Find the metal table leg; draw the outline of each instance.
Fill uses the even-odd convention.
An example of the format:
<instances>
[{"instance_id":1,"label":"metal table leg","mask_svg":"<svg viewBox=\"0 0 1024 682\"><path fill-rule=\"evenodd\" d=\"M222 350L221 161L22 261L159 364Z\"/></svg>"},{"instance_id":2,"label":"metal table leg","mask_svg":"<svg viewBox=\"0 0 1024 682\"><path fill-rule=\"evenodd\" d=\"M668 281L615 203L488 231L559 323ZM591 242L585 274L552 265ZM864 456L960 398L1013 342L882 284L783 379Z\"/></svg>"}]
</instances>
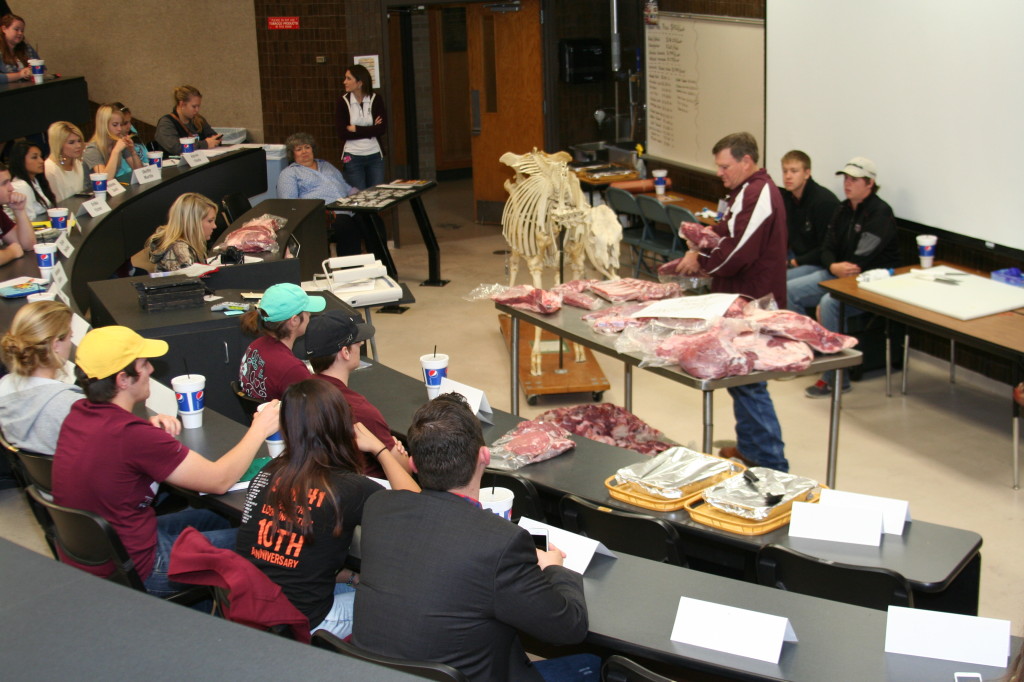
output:
<instances>
[{"instance_id":1,"label":"metal table leg","mask_svg":"<svg viewBox=\"0 0 1024 682\"><path fill-rule=\"evenodd\" d=\"M826 483L830 488L835 488L836 471L838 448L838 436L841 407L841 396L842 378L844 370L840 368L836 370L835 380L832 386L831 407L828 445Z\"/></svg>"},{"instance_id":2,"label":"metal table leg","mask_svg":"<svg viewBox=\"0 0 1024 682\"><path fill-rule=\"evenodd\" d=\"M713 391L702 391L703 396L703 440L702 444L703 452L711 454L713 446Z\"/></svg>"},{"instance_id":3,"label":"metal table leg","mask_svg":"<svg viewBox=\"0 0 1024 682\"><path fill-rule=\"evenodd\" d=\"M628 363L624 363L624 406L627 411L632 413L632 365Z\"/></svg>"},{"instance_id":4,"label":"metal table leg","mask_svg":"<svg viewBox=\"0 0 1024 682\"><path fill-rule=\"evenodd\" d=\"M386 266L388 275L393 278L397 278L397 270L391 254L387 246L386 239L385 227L382 219L378 213L371 213L369 214L362 214L368 217L370 224L368 229L364 230L364 238L371 253Z\"/></svg>"},{"instance_id":5,"label":"metal table leg","mask_svg":"<svg viewBox=\"0 0 1024 682\"><path fill-rule=\"evenodd\" d=\"M909 347L910 335L908 330L904 338L903 361L902 376L901 393L906 395L908 390L909 358Z\"/></svg>"},{"instance_id":6,"label":"metal table leg","mask_svg":"<svg viewBox=\"0 0 1024 682\"><path fill-rule=\"evenodd\" d=\"M891 376L892 372L891 357L891 347L890 322L889 318L885 318L885 365L886 393L887 397L891 397Z\"/></svg>"},{"instance_id":7,"label":"metal table leg","mask_svg":"<svg viewBox=\"0 0 1024 682\"><path fill-rule=\"evenodd\" d=\"M370 347L372 359L376 362L379 361L375 336L370 338ZM367 306L362 309L365 311L365 320L367 324L372 325L371 307Z\"/></svg>"},{"instance_id":8,"label":"metal table leg","mask_svg":"<svg viewBox=\"0 0 1024 682\"><path fill-rule=\"evenodd\" d=\"M951 384L955 384L956 378L956 341L952 339L950 341L950 353L949 380Z\"/></svg>"},{"instance_id":9,"label":"metal table leg","mask_svg":"<svg viewBox=\"0 0 1024 682\"><path fill-rule=\"evenodd\" d=\"M415 217L428 254L428 279L420 284L423 286L444 286L449 282L440 278L440 249L434 232L421 198L417 196L410 199L410 205Z\"/></svg>"},{"instance_id":10,"label":"metal table leg","mask_svg":"<svg viewBox=\"0 0 1024 682\"><path fill-rule=\"evenodd\" d=\"M511 382L510 380L511 390L510 411L513 416L519 416L519 355L520 333L520 322L519 318L513 315L511 318Z\"/></svg>"}]
</instances>

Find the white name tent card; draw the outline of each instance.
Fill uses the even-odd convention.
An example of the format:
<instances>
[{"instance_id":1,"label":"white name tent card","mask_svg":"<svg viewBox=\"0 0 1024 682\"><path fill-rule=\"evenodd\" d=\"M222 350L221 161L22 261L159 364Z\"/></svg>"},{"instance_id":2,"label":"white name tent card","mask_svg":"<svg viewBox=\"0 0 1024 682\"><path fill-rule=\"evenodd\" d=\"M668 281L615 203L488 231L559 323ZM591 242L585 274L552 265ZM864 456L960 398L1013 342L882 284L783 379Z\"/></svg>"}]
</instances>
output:
<instances>
[{"instance_id":1,"label":"white name tent card","mask_svg":"<svg viewBox=\"0 0 1024 682\"><path fill-rule=\"evenodd\" d=\"M439 389L439 394L450 393L457 393L463 396L468 402L470 407L479 420L489 424L493 424L493 412L483 391L450 379L447 377L443 377Z\"/></svg>"},{"instance_id":2,"label":"white name tent card","mask_svg":"<svg viewBox=\"0 0 1024 682\"><path fill-rule=\"evenodd\" d=\"M83 202L82 206L91 217L95 217L109 212L111 209L104 198L97 197L84 202Z\"/></svg>"},{"instance_id":3,"label":"white name tent card","mask_svg":"<svg viewBox=\"0 0 1024 682\"><path fill-rule=\"evenodd\" d=\"M91 324L82 317L76 313L72 314L71 327L71 336L73 345L77 348L85 334L91 329Z\"/></svg>"},{"instance_id":4,"label":"white name tent card","mask_svg":"<svg viewBox=\"0 0 1024 682\"><path fill-rule=\"evenodd\" d=\"M885 652L998 667L1007 667L1010 652L1011 621L969 616L919 609L890 606L888 610L885 643Z\"/></svg>"},{"instance_id":5,"label":"white name tent card","mask_svg":"<svg viewBox=\"0 0 1024 682\"><path fill-rule=\"evenodd\" d=\"M823 489L818 504L824 506L839 506L881 510L883 517L883 532L896 535L902 535L905 523L911 521L911 516L908 501L829 489Z\"/></svg>"},{"instance_id":6,"label":"white name tent card","mask_svg":"<svg viewBox=\"0 0 1024 682\"><path fill-rule=\"evenodd\" d=\"M580 574L584 574L595 553L598 553L615 558L615 554L600 542L547 524L524 517L519 519L519 525L529 531L544 530L548 533L549 543L553 545L566 554L563 563L564 567Z\"/></svg>"},{"instance_id":7,"label":"white name tent card","mask_svg":"<svg viewBox=\"0 0 1024 682\"><path fill-rule=\"evenodd\" d=\"M832 506L800 502L793 502L788 536L828 541L876 546L880 545L883 525L882 512L876 509Z\"/></svg>"},{"instance_id":8,"label":"white name tent card","mask_svg":"<svg viewBox=\"0 0 1024 682\"><path fill-rule=\"evenodd\" d=\"M177 415L177 401L175 392L169 387L153 379L150 383L150 395L146 402L146 407L158 414L173 415Z\"/></svg>"},{"instance_id":9,"label":"white name tent card","mask_svg":"<svg viewBox=\"0 0 1024 682\"><path fill-rule=\"evenodd\" d=\"M190 167L194 167L209 163L209 157L200 152L192 152L188 153L183 153L181 157Z\"/></svg>"},{"instance_id":10,"label":"white name tent card","mask_svg":"<svg viewBox=\"0 0 1024 682\"><path fill-rule=\"evenodd\" d=\"M788 618L681 596L670 639L674 641L776 664L780 658L783 642L798 642L797 637Z\"/></svg>"},{"instance_id":11,"label":"white name tent card","mask_svg":"<svg viewBox=\"0 0 1024 682\"><path fill-rule=\"evenodd\" d=\"M109 197L114 197L124 193L127 190L118 181L114 180L115 181L108 181L107 186L107 193Z\"/></svg>"},{"instance_id":12,"label":"white name tent card","mask_svg":"<svg viewBox=\"0 0 1024 682\"><path fill-rule=\"evenodd\" d=\"M57 263L53 269L50 280L55 287L62 288L67 283L68 279L62 263Z\"/></svg>"},{"instance_id":13,"label":"white name tent card","mask_svg":"<svg viewBox=\"0 0 1024 682\"><path fill-rule=\"evenodd\" d=\"M131 184L137 184L141 185L159 181L162 179L161 169L148 165L134 170L131 179Z\"/></svg>"},{"instance_id":14,"label":"white name tent card","mask_svg":"<svg viewBox=\"0 0 1024 682\"><path fill-rule=\"evenodd\" d=\"M71 243L66 233L60 235L56 241L55 244L58 250L64 258L70 258L76 248Z\"/></svg>"},{"instance_id":15,"label":"white name tent card","mask_svg":"<svg viewBox=\"0 0 1024 682\"><path fill-rule=\"evenodd\" d=\"M69 297L62 288L57 288L55 292L58 299L62 301L66 305L70 307L70 301Z\"/></svg>"}]
</instances>

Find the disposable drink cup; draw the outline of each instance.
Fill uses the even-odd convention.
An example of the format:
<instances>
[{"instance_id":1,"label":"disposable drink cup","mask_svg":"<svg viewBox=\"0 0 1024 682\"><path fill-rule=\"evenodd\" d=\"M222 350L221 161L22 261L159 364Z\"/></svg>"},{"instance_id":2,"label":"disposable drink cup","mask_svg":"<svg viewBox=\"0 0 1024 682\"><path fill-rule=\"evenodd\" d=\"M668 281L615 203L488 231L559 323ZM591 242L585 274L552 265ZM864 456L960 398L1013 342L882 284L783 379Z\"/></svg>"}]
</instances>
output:
<instances>
[{"instance_id":1,"label":"disposable drink cup","mask_svg":"<svg viewBox=\"0 0 1024 682\"><path fill-rule=\"evenodd\" d=\"M68 226L68 214L69 212L67 208L53 208L47 210L52 229L65 230Z\"/></svg>"},{"instance_id":2,"label":"disposable drink cup","mask_svg":"<svg viewBox=\"0 0 1024 682\"><path fill-rule=\"evenodd\" d=\"M45 60L39 59L30 59L28 61L32 71L34 82L37 84L42 83L44 79L44 72Z\"/></svg>"},{"instance_id":3,"label":"disposable drink cup","mask_svg":"<svg viewBox=\"0 0 1024 682\"><path fill-rule=\"evenodd\" d=\"M500 487L486 487L481 489L479 499L483 507L489 510L507 520L511 520L512 508L514 501L514 495L512 491L506 488Z\"/></svg>"},{"instance_id":4,"label":"disposable drink cup","mask_svg":"<svg viewBox=\"0 0 1024 682\"><path fill-rule=\"evenodd\" d=\"M197 374L179 375L171 379L171 385L176 395L178 410L184 428L189 429L200 428L202 424L202 415L205 402L205 376Z\"/></svg>"},{"instance_id":5,"label":"disposable drink cup","mask_svg":"<svg viewBox=\"0 0 1024 682\"><path fill-rule=\"evenodd\" d=\"M149 161L149 165L154 165L158 168L162 168L162 162L164 153L161 151L149 151L148 154Z\"/></svg>"},{"instance_id":6,"label":"disposable drink cup","mask_svg":"<svg viewBox=\"0 0 1024 682\"><path fill-rule=\"evenodd\" d=\"M51 301L56 300L57 297L55 292L44 291L46 292L40 292L29 294L26 298L27 302L46 301Z\"/></svg>"},{"instance_id":7,"label":"disposable drink cup","mask_svg":"<svg viewBox=\"0 0 1024 682\"><path fill-rule=\"evenodd\" d=\"M420 357L420 360L429 399L436 398L439 393L442 378L446 377L449 359L449 355L437 353L438 354L427 354Z\"/></svg>"},{"instance_id":8,"label":"disposable drink cup","mask_svg":"<svg viewBox=\"0 0 1024 682\"><path fill-rule=\"evenodd\" d=\"M666 191L667 180L666 179L668 171L664 169L656 169L651 171L654 181L655 191L657 195L664 195Z\"/></svg>"},{"instance_id":9,"label":"disposable drink cup","mask_svg":"<svg viewBox=\"0 0 1024 682\"><path fill-rule=\"evenodd\" d=\"M178 138L182 148L181 151L183 153L190 153L195 151L195 137L189 137L185 138Z\"/></svg>"},{"instance_id":10,"label":"disposable drink cup","mask_svg":"<svg viewBox=\"0 0 1024 682\"><path fill-rule=\"evenodd\" d=\"M55 255L57 248L54 243L37 243L34 247L38 266L40 271L40 277L49 281L55 262Z\"/></svg>"},{"instance_id":11,"label":"disposable drink cup","mask_svg":"<svg viewBox=\"0 0 1024 682\"><path fill-rule=\"evenodd\" d=\"M937 237L934 235L918 235L916 238L921 268L929 268L933 266Z\"/></svg>"},{"instance_id":12,"label":"disposable drink cup","mask_svg":"<svg viewBox=\"0 0 1024 682\"><path fill-rule=\"evenodd\" d=\"M108 177L106 173L90 173L90 179L92 183L93 191L97 194L105 195L107 188L107 179Z\"/></svg>"},{"instance_id":13,"label":"disposable drink cup","mask_svg":"<svg viewBox=\"0 0 1024 682\"><path fill-rule=\"evenodd\" d=\"M282 432L279 430L266 439L266 443L270 457L275 458L279 456L283 452L284 446ZM257 412L261 412L269 403L263 403L257 407Z\"/></svg>"}]
</instances>

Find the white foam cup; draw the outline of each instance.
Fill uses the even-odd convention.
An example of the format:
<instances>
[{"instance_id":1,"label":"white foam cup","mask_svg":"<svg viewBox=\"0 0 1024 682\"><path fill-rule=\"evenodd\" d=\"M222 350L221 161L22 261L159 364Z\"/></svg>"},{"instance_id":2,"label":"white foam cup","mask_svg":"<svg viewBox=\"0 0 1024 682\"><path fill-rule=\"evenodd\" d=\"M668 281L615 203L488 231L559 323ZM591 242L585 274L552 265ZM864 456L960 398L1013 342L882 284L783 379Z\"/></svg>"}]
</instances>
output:
<instances>
[{"instance_id":1,"label":"white foam cup","mask_svg":"<svg viewBox=\"0 0 1024 682\"><path fill-rule=\"evenodd\" d=\"M664 195L666 191L667 177L668 171L664 169L654 169L651 171L654 179L655 192L659 195Z\"/></svg>"},{"instance_id":2,"label":"white foam cup","mask_svg":"<svg viewBox=\"0 0 1024 682\"><path fill-rule=\"evenodd\" d=\"M921 268L928 268L932 267L934 260L935 250L937 242L937 236L933 235L917 235L916 239L918 248L920 262Z\"/></svg>"},{"instance_id":3,"label":"white foam cup","mask_svg":"<svg viewBox=\"0 0 1024 682\"><path fill-rule=\"evenodd\" d=\"M439 393L442 378L446 377L449 360L449 355L439 353L433 354L421 355L420 360L429 399L435 398Z\"/></svg>"},{"instance_id":4,"label":"white foam cup","mask_svg":"<svg viewBox=\"0 0 1024 682\"><path fill-rule=\"evenodd\" d=\"M511 520L512 507L514 502L514 495L512 491L503 487L486 487L481 488L479 501L484 508L507 520Z\"/></svg>"},{"instance_id":5,"label":"white foam cup","mask_svg":"<svg viewBox=\"0 0 1024 682\"><path fill-rule=\"evenodd\" d=\"M279 430L266 439L266 443L270 457L275 458L279 456L284 450L283 436L280 430ZM263 403L257 407L257 412L261 412L269 403Z\"/></svg>"},{"instance_id":6,"label":"white foam cup","mask_svg":"<svg viewBox=\"0 0 1024 682\"><path fill-rule=\"evenodd\" d=\"M158 168L162 168L162 162L164 154L162 151L150 151L148 153L149 165L153 166L154 165Z\"/></svg>"},{"instance_id":7,"label":"white foam cup","mask_svg":"<svg viewBox=\"0 0 1024 682\"><path fill-rule=\"evenodd\" d=\"M181 151L183 153L190 153L195 151L195 137L183 137L183 138L179 138L179 142L182 148Z\"/></svg>"},{"instance_id":8,"label":"white foam cup","mask_svg":"<svg viewBox=\"0 0 1024 682\"><path fill-rule=\"evenodd\" d=\"M57 296L55 292L46 291L29 294L26 298L27 302L46 301L51 301L56 300Z\"/></svg>"},{"instance_id":9,"label":"white foam cup","mask_svg":"<svg viewBox=\"0 0 1024 682\"><path fill-rule=\"evenodd\" d=\"M37 84L43 83L44 79L45 65L45 60L39 59L31 59L27 61L32 71L34 82Z\"/></svg>"},{"instance_id":10,"label":"white foam cup","mask_svg":"<svg viewBox=\"0 0 1024 682\"><path fill-rule=\"evenodd\" d=\"M182 421L183 427L187 429L200 428L202 424L202 414L205 403L205 376L197 374L179 375L171 379L171 386L176 395L178 407L178 413Z\"/></svg>"},{"instance_id":11,"label":"white foam cup","mask_svg":"<svg viewBox=\"0 0 1024 682\"><path fill-rule=\"evenodd\" d=\"M65 230L68 226L68 216L69 212L67 208L52 208L47 210L52 229Z\"/></svg>"},{"instance_id":12,"label":"white foam cup","mask_svg":"<svg viewBox=\"0 0 1024 682\"><path fill-rule=\"evenodd\" d=\"M55 263L57 247L55 243L37 243L34 248L41 278L49 280Z\"/></svg>"},{"instance_id":13,"label":"white foam cup","mask_svg":"<svg viewBox=\"0 0 1024 682\"><path fill-rule=\"evenodd\" d=\"M106 173L93 173L89 176L91 181L93 190L97 195L106 195L108 177Z\"/></svg>"}]
</instances>

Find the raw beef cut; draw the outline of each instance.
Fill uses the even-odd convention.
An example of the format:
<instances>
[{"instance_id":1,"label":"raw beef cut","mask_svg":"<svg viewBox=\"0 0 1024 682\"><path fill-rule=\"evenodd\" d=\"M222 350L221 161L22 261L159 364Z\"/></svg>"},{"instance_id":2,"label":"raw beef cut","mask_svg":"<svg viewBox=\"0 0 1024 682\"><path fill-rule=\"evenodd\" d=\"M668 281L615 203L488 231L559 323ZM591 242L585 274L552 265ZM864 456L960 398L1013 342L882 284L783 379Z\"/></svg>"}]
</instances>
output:
<instances>
[{"instance_id":1,"label":"raw beef cut","mask_svg":"<svg viewBox=\"0 0 1024 682\"><path fill-rule=\"evenodd\" d=\"M753 370L758 371L771 371L796 372L805 370L813 360L813 351L806 343L786 338L759 333L751 333L738 335L732 341L737 350L746 354L753 360Z\"/></svg>"},{"instance_id":2,"label":"raw beef cut","mask_svg":"<svg viewBox=\"0 0 1024 682\"><path fill-rule=\"evenodd\" d=\"M647 304L638 303L613 306L585 314L581 319L589 324L594 331L605 334L617 334L628 326L639 326L647 323L652 318L635 318L631 317L634 312L644 309Z\"/></svg>"},{"instance_id":3,"label":"raw beef cut","mask_svg":"<svg viewBox=\"0 0 1024 682\"><path fill-rule=\"evenodd\" d=\"M610 403L580 405L554 409L537 416L538 420L557 423L561 427L575 434L595 441L633 450L642 454L654 455L672 446L662 440L662 434L626 410Z\"/></svg>"},{"instance_id":4,"label":"raw beef cut","mask_svg":"<svg viewBox=\"0 0 1024 682\"><path fill-rule=\"evenodd\" d=\"M721 241L722 237L714 231L711 226L706 226L696 223L684 222L680 225L679 232L679 236L693 243L696 247L702 251L711 250L717 248Z\"/></svg>"},{"instance_id":5,"label":"raw beef cut","mask_svg":"<svg viewBox=\"0 0 1024 682\"><path fill-rule=\"evenodd\" d=\"M826 354L835 353L845 349L853 348L857 343L857 338L832 332L807 316L788 310L767 311L751 306L744 310L744 318L756 323L763 333L805 342L813 349Z\"/></svg>"},{"instance_id":6,"label":"raw beef cut","mask_svg":"<svg viewBox=\"0 0 1024 682\"><path fill-rule=\"evenodd\" d=\"M603 303L600 299L592 295L585 293L596 280L574 280L553 287L550 291L560 294L564 304L589 310L595 310L601 307Z\"/></svg>"},{"instance_id":7,"label":"raw beef cut","mask_svg":"<svg viewBox=\"0 0 1024 682\"><path fill-rule=\"evenodd\" d=\"M668 358L678 363L683 370L695 377L703 379L714 379L747 374L753 369L754 361L749 355L740 351L734 346L732 339L744 329L740 321L720 318L705 332L689 335L683 334L670 337L661 343L656 350L657 355Z\"/></svg>"},{"instance_id":8,"label":"raw beef cut","mask_svg":"<svg viewBox=\"0 0 1024 682\"><path fill-rule=\"evenodd\" d=\"M606 299L613 302L620 302L633 300L646 301L682 296L682 288L677 283L659 283L630 278L623 279L598 282L591 286L591 290Z\"/></svg>"},{"instance_id":9,"label":"raw beef cut","mask_svg":"<svg viewBox=\"0 0 1024 682\"><path fill-rule=\"evenodd\" d=\"M528 285L517 285L491 297L494 301L517 309L544 314L556 312L561 309L562 298L560 294L554 293Z\"/></svg>"},{"instance_id":10,"label":"raw beef cut","mask_svg":"<svg viewBox=\"0 0 1024 682\"><path fill-rule=\"evenodd\" d=\"M552 458L573 448L575 444L569 437L570 433L556 424L537 421L523 421L496 441L490 449L491 457L491 467L506 470L514 470L531 463L542 461Z\"/></svg>"},{"instance_id":11,"label":"raw beef cut","mask_svg":"<svg viewBox=\"0 0 1024 682\"><path fill-rule=\"evenodd\" d=\"M246 224L232 232L226 237L223 246L234 246L246 253L256 253L274 250L277 246L277 237L273 228L265 224L250 225Z\"/></svg>"}]
</instances>

